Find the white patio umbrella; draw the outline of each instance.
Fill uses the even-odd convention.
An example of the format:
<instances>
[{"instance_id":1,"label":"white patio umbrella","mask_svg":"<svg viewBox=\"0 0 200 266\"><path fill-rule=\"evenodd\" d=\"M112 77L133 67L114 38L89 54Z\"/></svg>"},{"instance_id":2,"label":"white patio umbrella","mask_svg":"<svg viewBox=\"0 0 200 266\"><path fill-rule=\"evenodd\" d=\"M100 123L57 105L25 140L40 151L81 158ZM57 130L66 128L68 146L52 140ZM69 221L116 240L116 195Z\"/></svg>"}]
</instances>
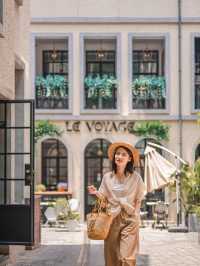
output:
<instances>
[{"instance_id":1,"label":"white patio umbrella","mask_svg":"<svg viewBox=\"0 0 200 266\"><path fill-rule=\"evenodd\" d=\"M147 145L147 146L144 153L145 155L145 166L144 179L147 191L147 192L151 192L157 189L159 189L167 185L175 180L175 175L177 171L177 168L170 162L157 152L156 149Z\"/></svg>"},{"instance_id":2,"label":"white patio umbrella","mask_svg":"<svg viewBox=\"0 0 200 266\"><path fill-rule=\"evenodd\" d=\"M179 203L180 195L180 178L179 173L180 175L180 170L178 166L177 167L177 162L180 162L182 164L187 164L183 159L173 152L162 146L154 143L148 142L144 153L145 155L145 171L144 176L147 192L151 192L155 190L166 186L171 182L176 181L176 192L177 214L177 224L179 227L180 207L180 201ZM176 162L175 165L170 162L157 152L154 147L156 147L167 152L169 154L174 158Z\"/></svg>"}]
</instances>

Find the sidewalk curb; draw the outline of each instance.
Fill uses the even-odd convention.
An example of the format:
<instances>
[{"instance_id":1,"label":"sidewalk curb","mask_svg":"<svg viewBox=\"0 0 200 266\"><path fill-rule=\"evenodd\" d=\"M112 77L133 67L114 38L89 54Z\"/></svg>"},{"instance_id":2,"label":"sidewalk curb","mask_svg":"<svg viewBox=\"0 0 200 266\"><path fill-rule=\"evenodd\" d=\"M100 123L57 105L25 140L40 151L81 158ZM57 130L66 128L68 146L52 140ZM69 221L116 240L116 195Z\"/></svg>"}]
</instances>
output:
<instances>
[{"instance_id":1,"label":"sidewalk curb","mask_svg":"<svg viewBox=\"0 0 200 266\"><path fill-rule=\"evenodd\" d=\"M88 264L89 253L90 241L87 236L87 230L84 230L84 239L83 244L80 251L79 257L77 261L77 266L87 266Z\"/></svg>"}]
</instances>

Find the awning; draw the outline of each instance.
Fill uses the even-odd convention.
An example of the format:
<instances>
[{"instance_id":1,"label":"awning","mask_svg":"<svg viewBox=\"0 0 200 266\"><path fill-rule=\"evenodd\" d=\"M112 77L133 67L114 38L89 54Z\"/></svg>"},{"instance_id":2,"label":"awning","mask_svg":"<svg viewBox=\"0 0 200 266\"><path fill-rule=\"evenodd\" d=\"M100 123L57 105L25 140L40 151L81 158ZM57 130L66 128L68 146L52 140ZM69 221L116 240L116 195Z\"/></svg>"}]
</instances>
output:
<instances>
[{"instance_id":1,"label":"awning","mask_svg":"<svg viewBox=\"0 0 200 266\"><path fill-rule=\"evenodd\" d=\"M153 148L147 145L147 146L144 153L145 155L145 168L144 179L147 191L147 192L151 192L157 189L163 188L164 187L170 183L174 181L174 177L177 170L177 169L172 163L167 160L161 155Z\"/></svg>"}]
</instances>

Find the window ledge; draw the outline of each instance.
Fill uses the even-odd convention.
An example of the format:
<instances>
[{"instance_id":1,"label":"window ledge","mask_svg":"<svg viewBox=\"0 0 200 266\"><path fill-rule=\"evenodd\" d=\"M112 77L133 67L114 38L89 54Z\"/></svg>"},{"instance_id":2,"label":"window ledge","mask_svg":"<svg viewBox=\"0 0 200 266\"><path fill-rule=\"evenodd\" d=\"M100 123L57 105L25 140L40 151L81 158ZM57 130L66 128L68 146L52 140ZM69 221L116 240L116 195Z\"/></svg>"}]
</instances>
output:
<instances>
[{"instance_id":1,"label":"window ledge","mask_svg":"<svg viewBox=\"0 0 200 266\"><path fill-rule=\"evenodd\" d=\"M169 110L167 109L131 109L130 113L133 114L142 114L140 113L145 114L169 114Z\"/></svg>"},{"instance_id":2,"label":"window ledge","mask_svg":"<svg viewBox=\"0 0 200 266\"><path fill-rule=\"evenodd\" d=\"M113 109L83 109L82 111L81 109L81 114L92 114L96 115L97 114L102 114L100 115L105 114L120 114L120 111L117 109L111 110Z\"/></svg>"}]
</instances>

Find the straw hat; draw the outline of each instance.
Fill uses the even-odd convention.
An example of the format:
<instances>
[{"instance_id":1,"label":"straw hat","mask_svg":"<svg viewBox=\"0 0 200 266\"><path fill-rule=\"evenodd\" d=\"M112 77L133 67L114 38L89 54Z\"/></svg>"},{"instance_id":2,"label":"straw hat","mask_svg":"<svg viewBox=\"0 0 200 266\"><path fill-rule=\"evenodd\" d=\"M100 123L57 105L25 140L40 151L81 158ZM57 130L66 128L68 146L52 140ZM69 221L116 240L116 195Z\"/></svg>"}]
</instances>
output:
<instances>
[{"instance_id":1,"label":"straw hat","mask_svg":"<svg viewBox=\"0 0 200 266\"><path fill-rule=\"evenodd\" d=\"M115 142L111 144L108 149L108 156L110 160L113 160L113 157L115 152L118 147L124 147L130 150L132 154L134 162L135 167L136 166L139 166L139 161L140 155L138 150L130 144L126 142Z\"/></svg>"}]
</instances>

